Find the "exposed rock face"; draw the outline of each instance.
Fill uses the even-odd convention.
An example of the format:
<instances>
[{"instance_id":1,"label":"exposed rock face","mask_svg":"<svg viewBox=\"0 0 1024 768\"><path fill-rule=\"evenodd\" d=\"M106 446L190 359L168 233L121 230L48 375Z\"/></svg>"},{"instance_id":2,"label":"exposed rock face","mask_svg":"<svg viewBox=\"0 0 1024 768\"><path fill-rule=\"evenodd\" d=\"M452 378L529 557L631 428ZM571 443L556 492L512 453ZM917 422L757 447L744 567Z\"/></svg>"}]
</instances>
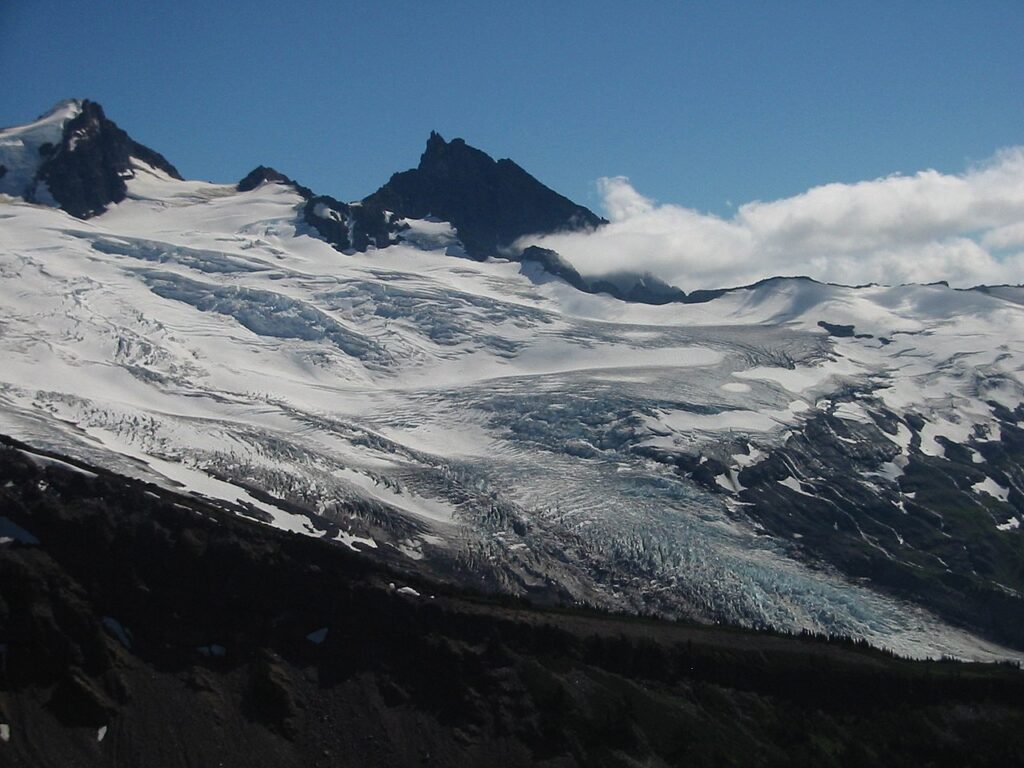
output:
<instances>
[{"instance_id":1,"label":"exposed rock face","mask_svg":"<svg viewBox=\"0 0 1024 768\"><path fill-rule=\"evenodd\" d=\"M393 236L397 230L394 216L375 206L357 203L347 204L328 196L316 196L309 198L304 209L304 221L318 231L320 235L340 250L367 251L370 247L383 248L399 241Z\"/></svg>"},{"instance_id":2,"label":"exposed rock face","mask_svg":"<svg viewBox=\"0 0 1024 768\"><path fill-rule=\"evenodd\" d=\"M260 165L255 168L240 181L237 183L236 187L239 192L246 192L254 190L262 184L268 182L275 183L279 183L292 186L299 190L300 188L292 179L270 167ZM305 192L309 193L309 190L302 188Z\"/></svg>"},{"instance_id":3,"label":"exposed rock face","mask_svg":"<svg viewBox=\"0 0 1024 768\"><path fill-rule=\"evenodd\" d=\"M658 305L674 302L686 301L687 296L682 290L669 284L649 273L638 274L625 272L605 276L590 282L590 286L593 292L602 292L625 301Z\"/></svg>"},{"instance_id":4,"label":"exposed rock face","mask_svg":"<svg viewBox=\"0 0 1024 768\"><path fill-rule=\"evenodd\" d=\"M127 193L125 180L134 177L133 157L177 179L182 178L175 168L160 154L136 142L114 123L107 119L100 104L85 99L80 113L65 124L59 145L41 147L40 151L46 157L37 174L37 179L45 183L57 204L71 215L84 219L104 212L108 205L122 201Z\"/></svg>"},{"instance_id":5,"label":"exposed rock face","mask_svg":"<svg viewBox=\"0 0 1024 768\"><path fill-rule=\"evenodd\" d=\"M591 292L590 287L586 280L582 277L578 271L555 251L537 246L528 246L518 258L523 264L536 263L546 272L562 279L570 285L582 291Z\"/></svg>"},{"instance_id":6,"label":"exposed rock face","mask_svg":"<svg viewBox=\"0 0 1024 768\"><path fill-rule=\"evenodd\" d=\"M267 182L290 184L307 200L301 219L334 247L343 252L364 251L371 247L381 248L401 241L401 219L421 219L431 216L452 223L467 254L478 259L501 254L519 238L529 234L592 229L605 222L589 210L550 190L509 159L495 160L457 138L448 143L434 131L416 169L394 174L388 183L359 203L345 203L325 195L318 195L271 168L257 167L238 184L239 191L247 191ZM564 278L574 270L562 260L563 270L555 273ZM569 281L578 287L586 284L583 280Z\"/></svg>"},{"instance_id":7,"label":"exposed rock face","mask_svg":"<svg viewBox=\"0 0 1024 768\"><path fill-rule=\"evenodd\" d=\"M499 254L519 238L527 234L587 230L599 226L604 220L545 186L509 159L495 161L485 153L468 145L461 138L447 142L438 134L432 131L418 168L393 175L388 183L362 202L370 208L392 211L399 217L421 219L431 215L450 222L456 228L468 254L480 259Z\"/></svg>"}]
</instances>

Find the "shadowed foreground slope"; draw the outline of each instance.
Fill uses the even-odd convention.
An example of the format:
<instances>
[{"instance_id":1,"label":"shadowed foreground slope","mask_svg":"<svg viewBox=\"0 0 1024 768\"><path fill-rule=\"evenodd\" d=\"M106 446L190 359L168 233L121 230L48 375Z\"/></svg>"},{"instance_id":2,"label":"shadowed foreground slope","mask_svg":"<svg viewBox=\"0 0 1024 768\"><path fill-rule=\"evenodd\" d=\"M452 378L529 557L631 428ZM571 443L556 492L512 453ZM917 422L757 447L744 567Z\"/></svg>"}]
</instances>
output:
<instances>
[{"instance_id":1,"label":"shadowed foreground slope","mask_svg":"<svg viewBox=\"0 0 1024 768\"><path fill-rule=\"evenodd\" d=\"M28 455L6 440L0 456L0 620L1 658L0 723L9 724L8 741L0 741L0 763L6 766L129 765L161 766L588 765L1014 765L1024 753L1024 674L1012 667L904 661L852 644L549 610L473 596L421 580L401 558L379 559L242 520L210 504L100 470L88 472Z\"/></svg>"}]
</instances>

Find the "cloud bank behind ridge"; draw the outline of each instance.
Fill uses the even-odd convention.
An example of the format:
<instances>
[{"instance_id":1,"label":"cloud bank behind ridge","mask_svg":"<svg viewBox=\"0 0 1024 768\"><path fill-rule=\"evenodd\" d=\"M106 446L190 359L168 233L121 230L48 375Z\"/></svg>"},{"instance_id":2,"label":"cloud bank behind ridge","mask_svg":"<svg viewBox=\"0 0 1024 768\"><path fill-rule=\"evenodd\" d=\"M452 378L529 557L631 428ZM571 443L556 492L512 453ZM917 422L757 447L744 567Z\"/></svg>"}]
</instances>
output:
<instances>
[{"instance_id":1,"label":"cloud bank behind ridge","mask_svg":"<svg viewBox=\"0 0 1024 768\"><path fill-rule=\"evenodd\" d=\"M796 196L769 202L754 201L740 206L730 219L671 204L659 204L636 191L625 177L602 178L598 183L609 224L594 233L570 233L524 238L520 245L535 244L558 251L584 275L595 276L624 271L649 272L686 290L744 285L774 275L806 275L822 281L846 284L928 282L944 280L955 286L1024 282L1024 146L1002 150L986 162L954 176L929 169L909 176L897 175L852 184L834 183L816 187Z\"/></svg>"}]
</instances>

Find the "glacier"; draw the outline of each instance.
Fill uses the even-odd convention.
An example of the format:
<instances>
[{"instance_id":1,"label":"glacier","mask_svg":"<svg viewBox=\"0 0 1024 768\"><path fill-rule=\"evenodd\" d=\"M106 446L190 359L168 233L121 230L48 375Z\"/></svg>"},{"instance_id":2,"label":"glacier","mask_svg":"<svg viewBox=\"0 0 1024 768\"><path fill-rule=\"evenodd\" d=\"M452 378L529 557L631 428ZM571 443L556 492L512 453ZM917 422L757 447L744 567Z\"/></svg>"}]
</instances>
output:
<instances>
[{"instance_id":1,"label":"glacier","mask_svg":"<svg viewBox=\"0 0 1024 768\"><path fill-rule=\"evenodd\" d=\"M970 577L1015 601L1021 595L1004 571L1020 554L1024 485L1013 432L1024 417L1024 287L961 291L937 285L842 287L796 278L771 280L696 303L636 304L578 290L514 260L465 260L452 227L432 219L409 221L406 243L341 254L300 223L303 199L291 185L268 182L242 193L234 186L176 179L138 159L126 199L88 221L7 194L0 198L0 431L27 443L211 499L260 522L375 556L384 550L481 589L664 617L849 635L909 655L1019 660L1022 646L942 607L945 597L919 601L901 579L914 570ZM959 565L932 543L954 519L939 503L932 476L947 466L956 487L944 492L997 556ZM862 556L834 552L835 541L872 550L873 562L899 565L899 578L855 570ZM781 519L796 512L804 528Z\"/></svg>"}]
</instances>

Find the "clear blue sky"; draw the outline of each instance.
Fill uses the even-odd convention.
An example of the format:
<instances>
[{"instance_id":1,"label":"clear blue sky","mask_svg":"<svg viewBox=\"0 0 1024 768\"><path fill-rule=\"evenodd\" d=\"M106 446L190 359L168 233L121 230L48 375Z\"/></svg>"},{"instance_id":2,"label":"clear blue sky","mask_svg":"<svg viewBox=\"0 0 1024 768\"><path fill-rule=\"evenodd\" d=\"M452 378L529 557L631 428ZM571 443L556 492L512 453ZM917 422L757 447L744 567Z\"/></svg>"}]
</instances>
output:
<instances>
[{"instance_id":1,"label":"clear blue sky","mask_svg":"<svg viewBox=\"0 0 1024 768\"><path fill-rule=\"evenodd\" d=\"M1004 146L1024 143L1024 2L589 2L468 2L193 0L8 0L0 4L0 126L28 121L63 97L91 97L137 139L162 152L188 177L234 182L258 163L272 165L318 191L353 200L374 190L394 171L414 166L431 129L464 139L498 157L511 157L551 187L587 205L598 206L594 180L603 175L627 175L644 195L726 214L726 203L781 197L827 181L851 181L930 167L954 172Z\"/></svg>"}]
</instances>

